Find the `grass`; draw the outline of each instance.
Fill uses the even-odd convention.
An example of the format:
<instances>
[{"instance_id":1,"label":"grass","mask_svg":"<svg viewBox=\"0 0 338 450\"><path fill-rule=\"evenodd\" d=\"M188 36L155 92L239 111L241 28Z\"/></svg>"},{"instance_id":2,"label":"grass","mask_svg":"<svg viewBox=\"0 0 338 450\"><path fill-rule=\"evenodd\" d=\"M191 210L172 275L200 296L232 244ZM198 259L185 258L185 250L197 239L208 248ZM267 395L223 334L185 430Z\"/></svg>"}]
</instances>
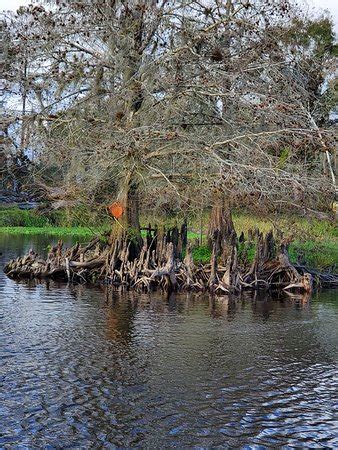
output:
<instances>
[{"instance_id":1,"label":"grass","mask_svg":"<svg viewBox=\"0 0 338 450\"><path fill-rule=\"evenodd\" d=\"M21 210L17 208L0 208L0 228L17 227L42 227L50 225L49 218L38 214L33 211L29 210Z\"/></svg>"},{"instance_id":2,"label":"grass","mask_svg":"<svg viewBox=\"0 0 338 450\"><path fill-rule=\"evenodd\" d=\"M304 242L294 241L289 248L290 259L293 263L297 263L322 270L337 270L338 266L338 241L308 241Z\"/></svg>"},{"instance_id":3,"label":"grass","mask_svg":"<svg viewBox=\"0 0 338 450\"><path fill-rule=\"evenodd\" d=\"M257 217L241 212L235 212L233 216L235 229L239 235L243 231L246 236L249 229L258 228L265 233L276 226L287 235L292 235L294 240L290 246L289 250L291 262L297 262L323 270L334 269L338 267L338 229L335 223L325 220L309 220L298 217L279 217L274 221L261 217ZM52 212L46 215L42 215L32 210L21 210L17 208L0 208L0 234L19 234L32 235L41 234L53 236L71 236L88 238L108 230L111 224L106 218L100 221L95 217L90 218L89 212L77 211L73 214L63 211ZM202 226L203 242L201 246L195 245L193 251L193 257L195 261L205 263L210 261L211 252L206 243L207 214L202 219ZM190 218L189 223L188 239L193 242L200 238L200 219ZM242 245L239 249L240 254L245 250L249 261L253 259L255 250L254 246L248 247ZM157 224L165 223L169 226L174 225L175 219L156 219ZM143 223L154 222L151 218L144 218ZM83 226L84 222L89 226Z\"/></svg>"},{"instance_id":4,"label":"grass","mask_svg":"<svg viewBox=\"0 0 338 450\"><path fill-rule=\"evenodd\" d=\"M106 230L106 228L101 228L91 229L87 227L58 227L52 226L32 227L28 227L19 226L15 227L0 227L0 234L6 234L15 235L19 234L28 235L35 235L40 234L54 236L72 236L87 237L89 238Z\"/></svg>"},{"instance_id":5,"label":"grass","mask_svg":"<svg viewBox=\"0 0 338 450\"><path fill-rule=\"evenodd\" d=\"M200 246L198 247L197 247L192 250L193 260L196 262L202 263L206 263L210 262L211 255L211 251L208 246Z\"/></svg>"},{"instance_id":6,"label":"grass","mask_svg":"<svg viewBox=\"0 0 338 450\"><path fill-rule=\"evenodd\" d=\"M43 212L35 210L24 210L14 207L10 208L0 207L0 228L7 227L21 227L38 228L43 227L82 228L95 228L99 223L99 227L110 224L106 216L104 219L100 218L94 213L82 207L74 208L70 210L58 210L46 212Z\"/></svg>"}]
</instances>

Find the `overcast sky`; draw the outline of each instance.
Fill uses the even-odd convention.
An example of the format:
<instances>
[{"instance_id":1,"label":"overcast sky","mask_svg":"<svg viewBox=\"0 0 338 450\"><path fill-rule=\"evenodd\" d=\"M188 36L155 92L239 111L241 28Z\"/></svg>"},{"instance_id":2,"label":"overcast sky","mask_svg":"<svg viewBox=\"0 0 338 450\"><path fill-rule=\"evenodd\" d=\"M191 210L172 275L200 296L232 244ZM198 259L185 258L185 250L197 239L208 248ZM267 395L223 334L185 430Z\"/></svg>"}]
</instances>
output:
<instances>
[{"instance_id":1,"label":"overcast sky","mask_svg":"<svg viewBox=\"0 0 338 450\"><path fill-rule=\"evenodd\" d=\"M314 7L317 9L328 9L334 19L335 25L335 31L338 38L338 0L308 0L306 2L309 6L310 10ZM6 10L10 9L15 10L21 5L29 4L31 2L27 0L1 0L1 9Z\"/></svg>"}]
</instances>

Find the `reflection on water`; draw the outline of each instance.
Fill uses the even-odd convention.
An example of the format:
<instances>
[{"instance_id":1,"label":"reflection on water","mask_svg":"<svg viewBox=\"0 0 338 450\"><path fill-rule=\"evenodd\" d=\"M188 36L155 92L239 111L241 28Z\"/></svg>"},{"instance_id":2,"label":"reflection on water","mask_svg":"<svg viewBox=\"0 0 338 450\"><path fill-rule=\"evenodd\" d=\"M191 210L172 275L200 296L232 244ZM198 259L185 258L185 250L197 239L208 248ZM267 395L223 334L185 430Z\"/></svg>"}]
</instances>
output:
<instances>
[{"instance_id":1,"label":"reflection on water","mask_svg":"<svg viewBox=\"0 0 338 450\"><path fill-rule=\"evenodd\" d=\"M239 299L215 298L190 294L167 297L159 295L119 294L108 287L89 287L54 283L15 283L0 273L0 382L2 396L0 406L0 448L115 447L199 447L226 446L234 448L295 446L332 448L338 445L337 430L337 378L338 300L334 291L317 294L312 300L245 296ZM33 244L43 252L49 240L38 238L5 238L0 238L1 266L9 258L25 251Z\"/></svg>"}]
</instances>

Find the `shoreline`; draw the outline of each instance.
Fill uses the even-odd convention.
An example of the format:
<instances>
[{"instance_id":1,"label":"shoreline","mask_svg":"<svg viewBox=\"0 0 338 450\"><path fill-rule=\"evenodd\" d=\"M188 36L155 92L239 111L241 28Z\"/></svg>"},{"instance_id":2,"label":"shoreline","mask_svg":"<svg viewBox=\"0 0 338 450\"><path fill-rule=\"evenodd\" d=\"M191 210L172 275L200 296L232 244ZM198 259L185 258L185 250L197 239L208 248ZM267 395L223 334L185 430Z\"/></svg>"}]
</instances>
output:
<instances>
[{"instance_id":1,"label":"shoreline","mask_svg":"<svg viewBox=\"0 0 338 450\"><path fill-rule=\"evenodd\" d=\"M288 249L291 263L305 265L317 270L326 271L333 271L337 270L338 262L338 240L334 235L330 235L326 238L322 237L317 239L311 237L302 240L296 239L291 243ZM76 239L82 239L89 240L110 230L107 226L95 228L89 227L71 227L49 226L38 227L20 226L7 226L5 227L0 227L0 236L43 236L58 238L68 237ZM206 263L210 260L211 252L205 243L197 245L193 243L199 238L199 233L188 231L188 241L193 244L192 249L193 259L195 263ZM254 247L249 252L249 259L254 257ZM202 237L206 242L206 235Z\"/></svg>"},{"instance_id":2,"label":"shoreline","mask_svg":"<svg viewBox=\"0 0 338 450\"><path fill-rule=\"evenodd\" d=\"M108 230L105 228L100 228L94 229L87 227L70 227L48 226L39 227L19 226L7 226L5 227L0 227L0 234L9 235L43 235L60 237L61 236L65 236L82 237L91 238L97 234L100 234Z\"/></svg>"},{"instance_id":3,"label":"shoreline","mask_svg":"<svg viewBox=\"0 0 338 450\"><path fill-rule=\"evenodd\" d=\"M193 256L193 247L187 238L187 228L183 224L180 231L176 228L151 232L149 227L149 233L139 241L131 239L126 232L111 241L107 236L97 236L84 246L78 242L70 248L63 248L63 243L60 239L58 244L50 249L46 260L32 250L25 255L10 261L4 266L4 271L9 278L18 279L24 278L35 279L58 279L70 282L94 284L100 283L123 287L127 289L145 291L163 290L167 292L198 291L216 293L237 293L243 290L288 290L298 292L310 292L317 287L338 287L338 274L332 272L325 272L310 268L299 261L295 264L289 259L289 243L286 239L277 240L271 231L265 235L254 229L246 239L237 238L233 229L224 239L222 253L220 249L219 230L215 231L212 240L212 251L208 262L196 262ZM248 251L254 249L254 256L252 260L248 258Z\"/></svg>"}]
</instances>

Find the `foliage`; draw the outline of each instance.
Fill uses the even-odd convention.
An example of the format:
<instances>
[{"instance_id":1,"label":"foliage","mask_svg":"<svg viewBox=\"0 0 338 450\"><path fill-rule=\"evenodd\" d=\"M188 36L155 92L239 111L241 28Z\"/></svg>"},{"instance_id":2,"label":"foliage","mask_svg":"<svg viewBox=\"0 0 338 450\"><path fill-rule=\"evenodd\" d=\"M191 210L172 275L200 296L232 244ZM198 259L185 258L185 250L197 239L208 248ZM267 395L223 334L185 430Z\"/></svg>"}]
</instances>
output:
<instances>
[{"instance_id":1,"label":"foliage","mask_svg":"<svg viewBox=\"0 0 338 450\"><path fill-rule=\"evenodd\" d=\"M192 253L194 262L197 263L202 263L204 264L210 262L211 255L211 251L209 247L207 246L201 246L193 248Z\"/></svg>"},{"instance_id":2,"label":"foliage","mask_svg":"<svg viewBox=\"0 0 338 450\"><path fill-rule=\"evenodd\" d=\"M281 148L281 152L279 158L278 169L283 169L285 166L287 160L290 154L290 149L287 147L286 147L282 149Z\"/></svg>"},{"instance_id":3,"label":"foliage","mask_svg":"<svg viewBox=\"0 0 338 450\"><path fill-rule=\"evenodd\" d=\"M21 120L15 120L7 130L10 151L15 159L19 148L22 155L34 151L28 178L36 193L52 201L82 201L93 208L119 198L127 207L132 185L144 210L195 211L211 205L211 193L215 187L221 189L233 204L249 207L258 203L277 208L282 204L283 208L307 207L326 208L334 191L328 178L322 176L321 149L332 148L330 133L317 128L325 123L329 103L322 94L325 78L330 72L333 45L332 24L326 17L311 18L287 1L226 2L210 1L207 7L201 1L156 2L143 0L60 2L48 0L20 8L16 15L8 16L8 62L5 75L9 91L18 89L32 110L28 112L23 108ZM68 224L76 223L71 216ZM21 142L15 141L20 134Z\"/></svg>"},{"instance_id":4,"label":"foliage","mask_svg":"<svg viewBox=\"0 0 338 450\"><path fill-rule=\"evenodd\" d=\"M302 242L296 241L290 245L289 252L291 261L295 263L299 263L309 267L317 268L321 270L328 270L337 271L338 267L338 241L333 241L329 240L320 242L321 241L311 241Z\"/></svg>"},{"instance_id":5,"label":"foliage","mask_svg":"<svg viewBox=\"0 0 338 450\"><path fill-rule=\"evenodd\" d=\"M0 227L42 227L51 225L49 218L38 214L30 210L21 210L17 208L8 208L0 209Z\"/></svg>"},{"instance_id":6,"label":"foliage","mask_svg":"<svg viewBox=\"0 0 338 450\"><path fill-rule=\"evenodd\" d=\"M0 234L6 234L10 235L14 234L33 235L37 235L41 234L49 236L76 236L89 238L93 237L93 230L88 228L82 227L72 227L74 228L64 227L45 226L39 227L26 227L20 226L14 227L0 227ZM94 231L98 234L106 230L102 229L97 229Z\"/></svg>"},{"instance_id":7,"label":"foliage","mask_svg":"<svg viewBox=\"0 0 338 450\"><path fill-rule=\"evenodd\" d=\"M139 238L139 231L133 227L128 227L127 229L127 233L128 239L130 242L137 243Z\"/></svg>"}]
</instances>

